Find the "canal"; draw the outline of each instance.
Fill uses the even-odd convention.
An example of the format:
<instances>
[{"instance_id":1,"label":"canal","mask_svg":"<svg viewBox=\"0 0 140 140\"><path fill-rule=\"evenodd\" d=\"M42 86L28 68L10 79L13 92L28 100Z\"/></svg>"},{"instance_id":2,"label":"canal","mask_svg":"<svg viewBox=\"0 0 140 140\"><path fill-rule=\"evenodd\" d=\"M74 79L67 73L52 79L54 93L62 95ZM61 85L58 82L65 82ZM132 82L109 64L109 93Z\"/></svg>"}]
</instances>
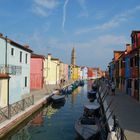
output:
<instances>
[{"instance_id":1,"label":"canal","mask_svg":"<svg viewBox=\"0 0 140 140\"><path fill-rule=\"evenodd\" d=\"M92 81L88 81L83 87L78 87L78 88L74 90L72 94L66 96L66 101L64 104L57 106L55 106L51 104L49 106L45 107L38 112L34 117L24 124L21 125L24 127L22 127L18 130L15 131L6 138L8 140L78 140L76 133L74 128L76 120L81 116L83 112L83 108L84 104L89 103L89 101L87 97L87 91L92 83Z\"/></svg>"}]
</instances>

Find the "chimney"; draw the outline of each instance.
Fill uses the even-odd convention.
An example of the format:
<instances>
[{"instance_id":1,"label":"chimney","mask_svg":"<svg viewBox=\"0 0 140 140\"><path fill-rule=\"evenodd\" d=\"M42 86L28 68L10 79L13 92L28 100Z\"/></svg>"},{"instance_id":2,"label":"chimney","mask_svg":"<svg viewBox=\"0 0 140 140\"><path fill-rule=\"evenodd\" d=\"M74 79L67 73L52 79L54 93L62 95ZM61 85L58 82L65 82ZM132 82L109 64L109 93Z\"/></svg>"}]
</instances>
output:
<instances>
[{"instance_id":1,"label":"chimney","mask_svg":"<svg viewBox=\"0 0 140 140\"><path fill-rule=\"evenodd\" d=\"M131 45L130 44L126 44L126 50L128 54L132 49Z\"/></svg>"},{"instance_id":2,"label":"chimney","mask_svg":"<svg viewBox=\"0 0 140 140\"><path fill-rule=\"evenodd\" d=\"M24 48L29 49L29 46L28 45L24 45Z\"/></svg>"},{"instance_id":3,"label":"chimney","mask_svg":"<svg viewBox=\"0 0 140 140\"><path fill-rule=\"evenodd\" d=\"M48 60L51 60L51 55L52 54L48 53L48 58L47 56Z\"/></svg>"}]
</instances>

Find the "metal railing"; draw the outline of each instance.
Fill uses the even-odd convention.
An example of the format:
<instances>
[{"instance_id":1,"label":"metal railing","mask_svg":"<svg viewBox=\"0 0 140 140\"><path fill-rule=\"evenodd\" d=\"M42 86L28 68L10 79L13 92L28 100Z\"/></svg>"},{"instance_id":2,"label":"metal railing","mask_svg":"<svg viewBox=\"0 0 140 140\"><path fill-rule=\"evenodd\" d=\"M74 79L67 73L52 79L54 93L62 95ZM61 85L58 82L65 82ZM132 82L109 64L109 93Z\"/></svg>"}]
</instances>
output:
<instances>
[{"instance_id":1,"label":"metal railing","mask_svg":"<svg viewBox=\"0 0 140 140\"><path fill-rule=\"evenodd\" d=\"M23 111L27 108L34 104L34 96L32 96L34 95L27 97L19 101L9 105L10 106L3 107L5 108L0 108L0 123L1 123L9 119L19 113Z\"/></svg>"},{"instance_id":2,"label":"metal railing","mask_svg":"<svg viewBox=\"0 0 140 140\"><path fill-rule=\"evenodd\" d=\"M124 132L124 130L120 125L118 119L117 121L115 114L114 117L114 128L113 129L115 130L110 130L115 132L115 134L116 140L127 140L126 136ZM105 82L102 80L97 81L99 82L99 85L98 85L100 88L99 94L101 95L101 91L103 94L104 99L106 95L106 94L104 93L109 92L108 89L108 87L107 87ZM103 98L102 97L102 102L104 102ZM109 109L110 107L110 105L112 104L108 105ZM108 127L109 125L107 121Z\"/></svg>"},{"instance_id":3,"label":"metal railing","mask_svg":"<svg viewBox=\"0 0 140 140\"><path fill-rule=\"evenodd\" d=\"M21 66L9 65L5 66L7 65L0 65L0 73L5 74L18 75L20 75L22 71L22 67Z\"/></svg>"}]
</instances>

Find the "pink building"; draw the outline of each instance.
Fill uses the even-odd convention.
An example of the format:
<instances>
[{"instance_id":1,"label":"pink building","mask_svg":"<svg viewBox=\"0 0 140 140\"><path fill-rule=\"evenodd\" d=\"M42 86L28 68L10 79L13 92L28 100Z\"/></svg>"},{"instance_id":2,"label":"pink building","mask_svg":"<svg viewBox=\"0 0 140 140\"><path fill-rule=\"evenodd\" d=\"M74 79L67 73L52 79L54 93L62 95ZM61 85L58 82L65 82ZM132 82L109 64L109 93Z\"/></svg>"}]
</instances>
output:
<instances>
[{"instance_id":1,"label":"pink building","mask_svg":"<svg viewBox=\"0 0 140 140\"><path fill-rule=\"evenodd\" d=\"M44 84L43 73L44 63L45 57L41 55L33 54L31 56L30 71L30 88L33 89L42 89Z\"/></svg>"},{"instance_id":2,"label":"pink building","mask_svg":"<svg viewBox=\"0 0 140 140\"><path fill-rule=\"evenodd\" d=\"M66 81L68 81L68 64L64 64L64 76Z\"/></svg>"}]
</instances>

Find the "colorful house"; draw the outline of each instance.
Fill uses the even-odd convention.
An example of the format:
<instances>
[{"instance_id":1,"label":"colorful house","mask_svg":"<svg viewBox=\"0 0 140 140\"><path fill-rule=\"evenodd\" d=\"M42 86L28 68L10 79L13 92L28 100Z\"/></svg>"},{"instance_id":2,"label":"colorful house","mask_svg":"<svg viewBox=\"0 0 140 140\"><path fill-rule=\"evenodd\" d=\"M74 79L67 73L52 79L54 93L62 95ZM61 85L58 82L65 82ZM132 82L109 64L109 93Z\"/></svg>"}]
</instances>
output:
<instances>
[{"instance_id":1,"label":"colorful house","mask_svg":"<svg viewBox=\"0 0 140 140\"><path fill-rule=\"evenodd\" d=\"M45 84L47 85L50 84L54 84L52 85L57 84L61 83L60 82L60 63L59 59L55 58L54 57L53 59L51 54L48 54L47 58L45 60L45 66L44 64L45 71L44 75L45 79L43 80L45 80Z\"/></svg>"},{"instance_id":2,"label":"colorful house","mask_svg":"<svg viewBox=\"0 0 140 140\"><path fill-rule=\"evenodd\" d=\"M10 103L10 104L22 99L22 95L23 95L30 92L30 58L32 50L30 50L28 46L24 46L6 37L4 37L1 33L0 36L0 57L1 55L0 64L0 73L2 74L6 74L10 77L9 81L9 85L8 104ZM5 96L7 96L6 94Z\"/></svg>"},{"instance_id":3,"label":"colorful house","mask_svg":"<svg viewBox=\"0 0 140 140\"><path fill-rule=\"evenodd\" d=\"M87 80L88 77L87 73L88 75L88 68L87 67L83 67L81 68L82 72L82 79Z\"/></svg>"},{"instance_id":4,"label":"colorful house","mask_svg":"<svg viewBox=\"0 0 140 140\"><path fill-rule=\"evenodd\" d=\"M70 65L72 64L68 65L68 80L72 80L72 65Z\"/></svg>"},{"instance_id":5,"label":"colorful house","mask_svg":"<svg viewBox=\"0 0 140 140\"><path fill-rule=\"evenodd\" d=\"M64 77L65 81L68 81L68 64L64 64Z\"/></svg>"},{"instance_id":6,"label":"colorful house","mask_svg":"<svg viewBox=\"0 0 140 140\"><path fill-rule=\"evenodd\" d=\"M92 79L93 77L93 69L88 67L88 80Z\"/></svg>"},{"instance_id":7,"label":"colorful house","mask_svg":"<svg viewBox=\"0 0 140 140\"><path fill-rule=\"evenodd\" d=\"M118 88L123 91L124 91L129 95L140 101L140 83L139 79L140 75L140 31L132 31L131 36L131 44L133 45L127 44L126 46L126 50L124 51L114 51L114 58L112 63L114 63L114 79ZM109 69L110 77L111 79L111 68L112 70L111 65L109 65Z\"/></svg>"},{"instance_id":8,"label":"colorful house","mask_svg":"<svg viewBox=\"0 0 140 140\"><path fill-rule=\"evenodd\" d=\"M33 54L31 55L31 59L30 66L31 64L30 75L30 88L33 89L42 89L44 85L44 76L43 78L44 74L44 65L45 57L43 55Z\"/></svg>"}]
</instances>

